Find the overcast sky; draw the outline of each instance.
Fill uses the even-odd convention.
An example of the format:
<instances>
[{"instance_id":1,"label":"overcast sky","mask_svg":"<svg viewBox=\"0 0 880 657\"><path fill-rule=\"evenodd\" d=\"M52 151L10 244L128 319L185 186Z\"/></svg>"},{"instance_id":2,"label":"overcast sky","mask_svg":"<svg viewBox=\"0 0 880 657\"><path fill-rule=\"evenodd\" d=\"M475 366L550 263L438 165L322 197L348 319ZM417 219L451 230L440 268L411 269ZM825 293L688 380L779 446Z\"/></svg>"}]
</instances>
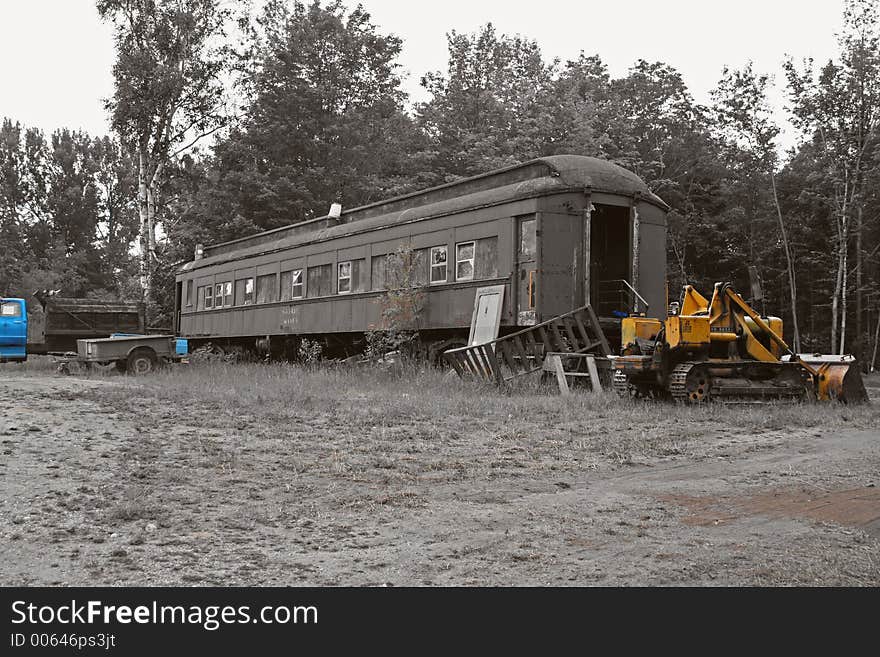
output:
<instances>
[{"instance_id":1,"label":"overcast sky","mask_svg":"<svg viewBox=\"0 0 880 657\"><path fill-rule=\"evenodd\" d=\"M708 0L557 0L550 2L507 0L448 0L425 2L394 0L362 0L382 33L394 33L405 40L400 62L408 73L404 87L416 101L425 99L418 78L427 71L446 68L446 31L470 32L491 20L500 33L520 34L537 40L546 58L574 59L580 50L601 56L614 76L621 76L636 59L660 60L678 69L697 101L705 103L725 64L736 68L754 59L756 70L773 74L780 85L784 82L781 65L786 54L824 61L835 54L835 34L841 26L842 0L738 0L732 3ZM111 29L99 21L93 0L0 0L0 115L49 131L59 127L81 128L93 134L103 134L109 129L103 102L113 91L111 68L114 58ZM775 95L781 123L785 121L782 90Z\"/></svg>"}]
</instances>

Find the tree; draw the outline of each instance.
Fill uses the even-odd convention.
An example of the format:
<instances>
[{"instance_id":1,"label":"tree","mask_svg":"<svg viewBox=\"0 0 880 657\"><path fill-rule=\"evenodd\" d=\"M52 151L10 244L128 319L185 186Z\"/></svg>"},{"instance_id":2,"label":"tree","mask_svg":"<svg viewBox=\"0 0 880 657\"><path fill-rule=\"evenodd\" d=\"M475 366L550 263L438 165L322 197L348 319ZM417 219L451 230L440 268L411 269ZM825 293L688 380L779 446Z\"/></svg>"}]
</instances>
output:
<instances>
[{"instance_id":1,"label":"tree","mask_svg":"<svg viewBox=\"0 0 880 657\"><path fill-rule=\"evenodd\" d=\"M128 163L122 156L119 144L108 138L93 139L86 133L62 128L52 133L48 142L42 132L5 119L0 128L0 286L4 294L26 294L36 288L61 289L66 296L118 296L121 282L127 278L128 252L138 224L120 196L133 188L129 176L127 189L119 176L127 176Z\"/></svg>"},{"instance_id":2,"label":"tree","mask_svg":"<svg viewBox=\"0 0 880 657\"><path fill-rule=\"evenodd\" d=\"M638 60L623 78L611 80L603 129L607 133L605 157L640 175L652 190L670 205L668 241L669 260L675 265L669 269L670 290L688 282L699 286L710 285L720 276L728 280L730 275L725 266L735 245L731 243L730 233L716 221L723 212L725 199L720 186L723 176L717 146L711 137L705 109L695 103L680 74L673 68L663 63Z\"/></svg>"},{"instance_id":3,"label":"tree","mask_svg":"<svg viewBox=\"0 0 880 657\"><path fill-rule=\"evenodd\" d=\"M797 312L797 292L794 262L776 186L776 173L778 162L776 139L780 131L772 117L773 112L767 101L766 91L769 80L767 76L755 74L750 63L740 71L725 68L721 79L712 93L714 126L727 145L728 156L727 161L735 164L735 170L739 179L745 181L755 177L769 179L786 264L792 320L794 351L800 352L801 344Z\"/></svg>"},{"instance_id":4,"label":"tree","mask_svg":"<svg viewBox=\"0 0 880 657\"><path fill-rule=\"evenodd\" d=\"M449 57L447 73L433 72L423 76L421 83L432 95L431 100L416 107L419 123L431 141L431 166L436 172L437 182L443 182L513 164L549 153L554 135L553 116L553 85L556 63L546 64L536 42L519 36L498 35L490 22L471 36L451 31L447 36Z\"/></svg>"},{"instance_id":5,"label":"tree","mask_svg":"<svg viewBox=\"0 0 880 657\"><path fill-rule=\"evenodd\" d=\"M93 158L96 166L95 181L99 196L98 207L97 242L102 252L103 267L114 288L119 289L123 279L128 277L131 261L130 246L138 238L139 224L136 196L137 190L136 166L132 158L118 142L106 136L94 139L92 146Z\"/></svg>"},{"instance_id":6,"label":"tree","mask_svg":"<svg viewBox=\"0 0 880 657\"><path fill-rule=\"evenodd\" d=\"M24 128L20 123L4 118L0 132L0 246L0 291L19 294L26 273L34 264L39 251L34 249L34 236L39 234L48 221L47 198L49 171L49 150L42 131L32 128Z\"/></svg>"},{"instance_id":7,"label":"tree","mask_svg":"<svg viewBox=\"0 0 880 657\"><path fill-rule=\"evenodd\" d=\"M815 180L817 190L827 187L826 197L835 214L836 275L832 299L831 346L834 353L843 353L846 346L847 311L851 230L855 222L856 240L857 279L861 278L863 216L868 172L876 164L871 157L871 149L876 145L880 116L880 20L876 3L871 0L847 0L844 12L844 29L839 37L840 61L828 61L816 74L811 60L805 61L800 69L790 58L785 64L794 121L804 137L811 141L821 175ZM856 352L861 352L861 308L858 309ZM857 287L858 305L861 306L861 285Z\"/></svg>"},{"instance_id":8,"label":"tree","mask_svg":"<svg viewBox=\"0 0 880 657\"><path fill-rule=\"evenodd\" d=\"M156 220L160 201L159 192L167 163L205 137L221 128L225 121L221 74L226 70L226 49L222 42L229 11L221 8L219 0L98 0L97 5L100 16L114 24L117 58L114 68L115 93L107 108L112 112L112 124L125 145L135 157L138 181L137 199L140 224L140 277L145 297L152 300L152 274L156 259Z\"/></svg>"},{"instance_id":9,"label":"tree","mask_svg":"<svg viewBox=\"0 0 880 657\"><path fill-rule=\"evenodd\" d=\"M553 131L549 137L551 153L560 154L570 153L600 157L615 157L616 145L608 132L618 119L618 107L611 86L611 80L606 67L598 55L588 56L581 52L577 60L567 61L553 85L555 111L552 122Z\"/></svg>"},{"instance_id":10,"label":"tree","mask_svg":"<svg viewBox=\"0 0 880 657\"><path fill-rule=\"evenodd\" d=\"M316 0L309 4L270 2L256 21L249 50L258 61L246 71L243 87L249 96L240 121L227 138L216 145L213 156L200 163L193 160L185 163L182 184L190 188L183 196L186 229L214 242L325 215L332 201L351 207L409 191L418 174L410 154L423 148L415 127L403 110L404 96L397 71L401 42L396 36L379 34L368 13L359 7L349 12L340 0L323 5Z\"/></svg>"}]
</instances>

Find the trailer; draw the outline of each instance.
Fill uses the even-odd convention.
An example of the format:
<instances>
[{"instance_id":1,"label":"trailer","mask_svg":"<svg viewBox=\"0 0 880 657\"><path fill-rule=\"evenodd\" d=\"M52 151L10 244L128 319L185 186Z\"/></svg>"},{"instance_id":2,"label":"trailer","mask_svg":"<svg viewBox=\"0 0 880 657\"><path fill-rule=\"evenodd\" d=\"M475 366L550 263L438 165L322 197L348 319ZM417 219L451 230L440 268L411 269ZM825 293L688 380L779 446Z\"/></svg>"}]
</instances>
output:
<instances>
[{"instance_id":1,"label":"trailer","mask_svg":"<svg viewBox=\"0 0 880 657\"><path fill-rule=\"evenodd\" d=\"M114 366L119 371L137 375L150 373L164 365L185 360L187 353L187 341L179 339L171 335L140 335L116 334L107 338L87 339L77 340L77 352L56 357L59 367L59 372L69 373L69 364L74 363L81 364L87 371L96 365L105 367Z\"/></svg>"}]
</instances>

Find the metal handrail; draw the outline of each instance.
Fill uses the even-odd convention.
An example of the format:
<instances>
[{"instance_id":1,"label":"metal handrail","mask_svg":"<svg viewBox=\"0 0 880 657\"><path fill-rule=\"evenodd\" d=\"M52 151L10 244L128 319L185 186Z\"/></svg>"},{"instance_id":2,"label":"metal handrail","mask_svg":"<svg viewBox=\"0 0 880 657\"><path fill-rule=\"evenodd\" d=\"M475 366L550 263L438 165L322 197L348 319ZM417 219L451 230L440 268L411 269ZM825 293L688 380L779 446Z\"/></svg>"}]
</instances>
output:
<instances>
[{"instance_id":1,"label":"metal handrail","mask_svg":"<svg viewBox=\"0 0 880 657\"><path fill-rule=\"evenodd\" d=\"M625 279L610 279L605 281L601 281L601 283L611 283L618 282L622 283L634 294L637 299L643 303L645 307L645 311L649 310L650 305L630 283Z\"/></svg>"}]
</instances>

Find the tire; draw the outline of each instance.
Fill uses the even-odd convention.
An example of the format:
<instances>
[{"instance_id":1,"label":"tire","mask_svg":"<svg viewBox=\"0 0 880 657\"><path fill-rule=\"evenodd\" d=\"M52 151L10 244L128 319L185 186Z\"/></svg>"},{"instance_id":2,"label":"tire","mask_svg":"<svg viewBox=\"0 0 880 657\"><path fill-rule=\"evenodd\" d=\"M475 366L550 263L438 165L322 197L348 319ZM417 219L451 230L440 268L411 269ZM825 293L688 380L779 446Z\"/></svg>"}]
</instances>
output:
<instances>
[{"instance_id":1,"label":"tire","mask_svg":"<svg viewBox=\"0 0 880 657\"><path fill-rule=\"evenodd\" d=\"M126 367L127 372L132 375L139 375L148 374L156 370L158 366L158 359L155 351L147 347L141 347L132 351L128 357Z\"/></svg>"}]
</instances>

